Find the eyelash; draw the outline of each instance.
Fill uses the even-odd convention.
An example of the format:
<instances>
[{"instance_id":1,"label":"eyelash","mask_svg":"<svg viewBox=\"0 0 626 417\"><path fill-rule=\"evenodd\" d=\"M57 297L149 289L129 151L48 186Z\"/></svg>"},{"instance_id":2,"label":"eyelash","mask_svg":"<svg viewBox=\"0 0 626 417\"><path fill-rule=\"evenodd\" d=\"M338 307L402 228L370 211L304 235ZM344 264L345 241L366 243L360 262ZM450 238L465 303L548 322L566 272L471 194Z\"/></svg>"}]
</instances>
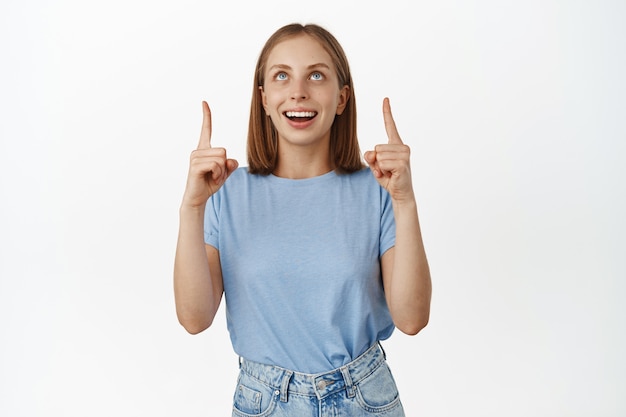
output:
<instances>
[{"instance_id":1,"label":"eyelash","mask_svg":"<svg viewBox=\"0 0 626 417\"><path fill-rule=\"evenodd\" d=\"M315 81L320 81L324 79L325 75L318 71L314 71L309 77L310 80L314 76L319 76L319 78L314 80ZM283 71L279 71L274 77L274 79L278 81L283 81L287 79L285 78L278 78L282 76L288 77L287 76L287 74Z\"/></svg>"}]
</instances>

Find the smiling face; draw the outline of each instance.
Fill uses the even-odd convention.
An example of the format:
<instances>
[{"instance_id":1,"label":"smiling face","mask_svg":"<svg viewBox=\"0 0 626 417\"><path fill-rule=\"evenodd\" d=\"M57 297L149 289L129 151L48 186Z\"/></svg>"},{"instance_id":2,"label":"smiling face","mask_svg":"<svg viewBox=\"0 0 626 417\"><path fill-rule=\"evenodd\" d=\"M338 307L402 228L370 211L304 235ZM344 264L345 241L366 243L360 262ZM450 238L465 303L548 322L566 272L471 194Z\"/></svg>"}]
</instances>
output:
<instances>
[{"instance_id":1,"label":"smiling face","mask_svg":"<svg viewBox=\"0 0 626 417\"><path fill-rule=\"evenodd\" d=\"M279 148L304 147L328 150L331 126L336 116L343 112L350 94L348 86L340 86L333 61L330 56L317 40L305 34L301 34L285 40L275 45L268 56L264 73L264 85L259 88L265 113L269 115L278 134Z\"/></svg>"}]
</instances>

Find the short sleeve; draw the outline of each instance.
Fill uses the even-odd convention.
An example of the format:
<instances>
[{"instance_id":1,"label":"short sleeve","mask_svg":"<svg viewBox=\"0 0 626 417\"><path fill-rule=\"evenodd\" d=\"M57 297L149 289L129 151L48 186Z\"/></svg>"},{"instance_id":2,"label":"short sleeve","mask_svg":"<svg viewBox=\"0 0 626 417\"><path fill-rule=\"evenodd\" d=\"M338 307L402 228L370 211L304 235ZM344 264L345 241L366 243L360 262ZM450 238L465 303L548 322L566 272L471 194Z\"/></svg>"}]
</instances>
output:
<instances>
[{"instance_id":1,"label":"short sleeve","mask_svg":"<svg viewBox=\"0 0 626 417\"><path fill-rule=\"evenodd\" d=\"M388 250L395 245L396 231L392 202L389 194L385 189L381 187L381 214L380 247L380 257Z\"/></svg>"},{"instance_id":2,"label":"short sleeve","mask_svg":"<svg viewBox=\"0 0 626 417\"><path fill-rule=\"evenodd\" d=\"M215 247L215 248L219 250L219 220L220 194L219 190L218 192L211 196L207 202L205 209L204 222L204 237L205 243Z\"/></svg>"}]
</instances>

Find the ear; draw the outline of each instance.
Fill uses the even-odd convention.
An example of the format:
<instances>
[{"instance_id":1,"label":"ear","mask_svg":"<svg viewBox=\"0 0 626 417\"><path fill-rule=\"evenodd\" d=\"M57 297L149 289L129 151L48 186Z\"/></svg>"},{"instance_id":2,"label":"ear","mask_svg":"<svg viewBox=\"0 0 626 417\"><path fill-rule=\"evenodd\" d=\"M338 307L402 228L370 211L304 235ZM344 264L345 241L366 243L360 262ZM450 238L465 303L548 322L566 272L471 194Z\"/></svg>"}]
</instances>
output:
<instances>
[{"instance_id":1,"label":"ear","mask_svg":"<svg viewBox=\"0 0 626 417\"><path fill-rule=\"evenodd\" d=\"M269 113L267 110L267 101L266 94L265 94L263 86L260 86L258 87L261 98L261 101L266 114L269 115Z\"/></svg>"},{"instance_id":2,"label":"ear","mask_svg":"<svg viewBox=\"0 0 626 417\"><path fill-rule=\"evenodd\" d=\"M349 100L351 92L350 93L350 88L348 85L344 85L339 91L339 98L336 113L337 115L341 115L345 109Z\"/></svg>"}]
</instances>

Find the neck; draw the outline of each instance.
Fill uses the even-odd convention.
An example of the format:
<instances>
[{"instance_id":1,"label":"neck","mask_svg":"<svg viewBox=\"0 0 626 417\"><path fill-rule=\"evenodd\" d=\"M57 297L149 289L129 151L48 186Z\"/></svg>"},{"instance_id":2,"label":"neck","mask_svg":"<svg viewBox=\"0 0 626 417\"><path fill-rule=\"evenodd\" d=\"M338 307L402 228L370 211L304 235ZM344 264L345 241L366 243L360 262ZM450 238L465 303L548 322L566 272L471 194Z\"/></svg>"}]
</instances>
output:
<instances>
[{"instance_id":1,"label":"neck","mask_svg":"<svg viewBox=\"0 0 626 417\"><path fill-rule=\"evenodd\" d=\"M279 144L278 159L274 175L282 178L295 179L302 179L316 177L327 173L333 170L333 165L330 160L330 155L328 147L328 142L324 146L314 149L300 147L295 149L287 145Z\"/></svg>"}]
</instances>

